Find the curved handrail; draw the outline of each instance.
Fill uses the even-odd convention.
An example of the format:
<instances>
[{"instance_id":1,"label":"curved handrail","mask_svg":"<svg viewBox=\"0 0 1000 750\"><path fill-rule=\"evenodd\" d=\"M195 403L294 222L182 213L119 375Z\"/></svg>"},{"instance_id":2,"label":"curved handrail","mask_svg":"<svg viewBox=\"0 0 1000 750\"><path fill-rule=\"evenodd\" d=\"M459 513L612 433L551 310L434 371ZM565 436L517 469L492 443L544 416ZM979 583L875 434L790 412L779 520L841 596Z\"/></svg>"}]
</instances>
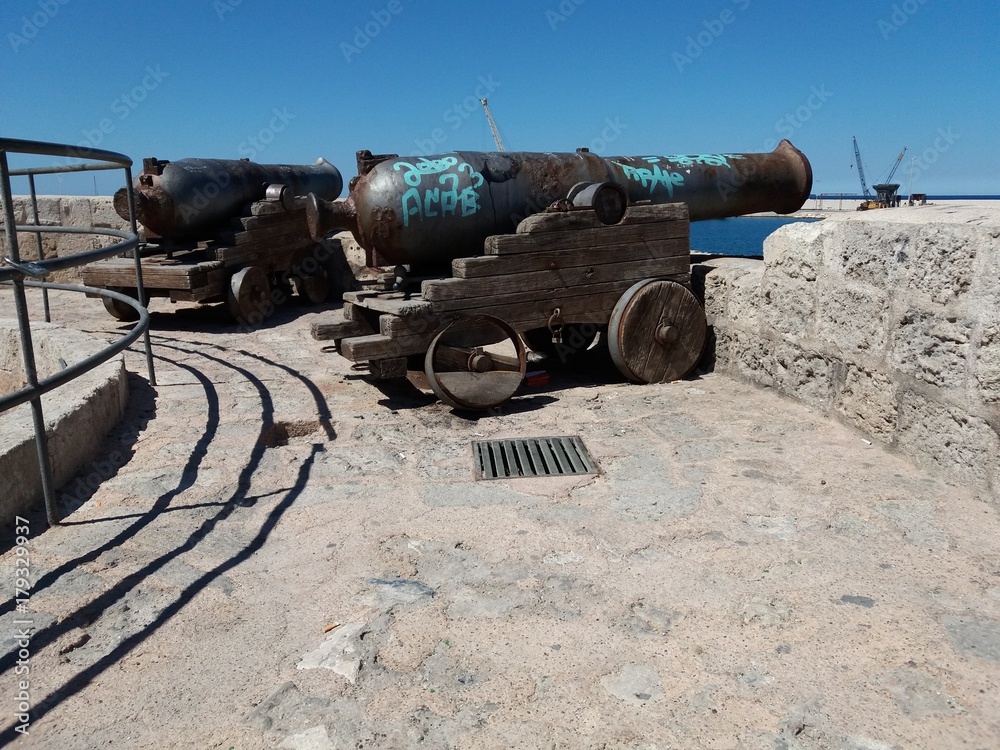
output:
<instances>
[{"instance_id":1,"label":"curved handrail","mask_svg":"<svg viewBox=\"0 0 1000 750\"><path fill-rule=\"evenodd\" d=\"M14 230L20 233L36 233L101 234L120 238L124 241L109 246L70 255L30 262L32 267L40 270L29 275L44 275L51 272L58 271L117 256L138 247L138 237L127 231L108 228L83 228L63 226L17 225ZM0 260L0 283L10 280L19 275L25 275L22 271L12 266L8 257ZM5 262L9 267L1 267Z\"/></svg>"},{"instance_id":2,"label":"curved handrail","mask_svg":"<svg viewBox=\"0 0 1000 750\"><path fill-rule=\"evenodd\" d=\"M40 397L106 362L132 344L140 335L144 335L150 383L156 385L149 334L149 315L146 309L135 217L131 167L133 163L128 156L106 150L19 139L0 138L0 197L3 211L0 217L7 239L9 257L0 259L0 284L13 285L25 376L28 386L0 398L0 413L30 401L47 518L51 526L58 523L55 507L52 468L48 452L48 441ZM25 286L42 288L47 320L48 316L48 289L89 293L128 305L138 312L139 320L126 335L92 355L47 378L38 380L28 311L24 290ZM130 231L91 227L43 226L39 224L34 175L117 169L124 169L130 212ZM99 260L121 255L130 250L134 253L138 301L118 292L93 287L26 280ZM104 235L120 240L109 246L60 257L46 259L42 257L41 237L42 233L59 233ZM28 176L35 225L16 225L11 180L11 176ZM98 160L80 164L51 165L10 170L7 153L62 157L83 160ZM25 261L20 257L18 233L29 233L36 237L39 257L38 261Z\"/></svg>"},{"instance_id":3,"label":"curved handrail","mask_svg":"<svg viewBox=\"0 0 1000 750\"><path fill-rule=\"evenodd\" d=\"M78 363L66 367L56 374L38 381L35 387L26 387L0 397L0 412L14 408L51 391L86 373L104 363L130 346L148 328L149 314L146 308L129 296L106 289L87 286L25 281L25 286L62 291L81 292L112 299L127 304L138 312L139 319L134 327L125 336Z\"/></svg>"}]
</instances>

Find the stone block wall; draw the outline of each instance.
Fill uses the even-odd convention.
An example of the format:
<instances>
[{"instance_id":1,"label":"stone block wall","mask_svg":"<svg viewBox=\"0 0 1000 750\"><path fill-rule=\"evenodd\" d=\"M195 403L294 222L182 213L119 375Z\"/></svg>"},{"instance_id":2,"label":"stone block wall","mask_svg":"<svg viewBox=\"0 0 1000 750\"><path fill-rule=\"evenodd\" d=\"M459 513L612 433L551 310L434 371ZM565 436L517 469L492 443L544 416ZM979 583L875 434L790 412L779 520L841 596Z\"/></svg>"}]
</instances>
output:
<instances>
[{"instance_id":1,"label":"stone block wall","mask_svg":"<svg viewBox=\"0 0 1000 750\"><path fill-rule=\"evenodd\" d=\"M722 259L702 263L694 268L703 287L707 314L715 336L715 368L744 378L804 402L860 430L869 439L891 447L957 481L991 489L1000 496L1000 210L952 205L880 210L785 226L765 241L764 260Z\"/></svg>"},{"instance_id":2,"label":"stone block wall","mask_svg":"<svg viewBox=\"0 0 1000 750\"><path fill-rule=\"evenodd\" d=\"M128 224L115 213L110 196L38 196L39 223L44 226L61 226L110 228L122 230L127 229ZM102 235L57 234L41 234L43 258L61 257L114 244L118 239ZM28 196L14 196L15 223L19 225L34 223L30 199ZM36 236L32 233L18 233L18 244L21 257L28 260L38 260ZM80 270L75 268L53 274L49 280L65 283L80 283ZM0 251L7 255L8 251L4 233L0 231Z\"/></svg>"}]
</instances>

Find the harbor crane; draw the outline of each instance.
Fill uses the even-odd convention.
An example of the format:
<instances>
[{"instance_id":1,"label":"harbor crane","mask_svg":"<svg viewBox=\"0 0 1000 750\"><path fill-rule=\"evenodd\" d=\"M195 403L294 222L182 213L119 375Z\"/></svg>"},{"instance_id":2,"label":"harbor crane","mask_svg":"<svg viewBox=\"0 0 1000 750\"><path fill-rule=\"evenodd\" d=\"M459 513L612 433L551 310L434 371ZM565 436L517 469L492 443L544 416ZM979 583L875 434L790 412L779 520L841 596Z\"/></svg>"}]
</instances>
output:
<instances>
[{"instance_id":1,"label":"harbor crane","mask_svg":"<svg viewBox=\"0 0 1000 750\"><path fill-rule=\"evenodd\" d=\"M872 186L876 192L876 197L873 199L870 189L867 184L862 163L860 152L856 137L852 137L858 171L864 197L857 210L865 210L895 206L899 204L899 199L896 194L900 184L890 183L902 160L908 148L904 146L891 168L884 182Z\"/></svg>"},{"instance_id":2,"label":"harbor crane","mask_svg":"<svg viewBox=\"0 0 1000 750\"><path fill-rule=\"evenodd\" d=\"M479 100L483 107L495 141L499 152L506 151L505 150L499 131L489 108L486 97Z\"/></svg>"}]
</instances>

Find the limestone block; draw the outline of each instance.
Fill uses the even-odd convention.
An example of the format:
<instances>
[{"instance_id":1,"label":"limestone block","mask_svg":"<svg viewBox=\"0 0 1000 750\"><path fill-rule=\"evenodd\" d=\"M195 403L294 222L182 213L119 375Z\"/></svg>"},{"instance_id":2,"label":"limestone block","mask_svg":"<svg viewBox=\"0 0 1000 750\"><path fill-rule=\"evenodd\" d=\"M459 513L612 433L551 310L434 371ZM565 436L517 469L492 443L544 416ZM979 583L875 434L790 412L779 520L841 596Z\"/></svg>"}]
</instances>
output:
<instances>
[{"instance_id":1,"label":"limestone block","mask_svg":"<svg viewBox=\"0 0 1000 750\"><path fill-rule=\"evenodd\" d=\"M998 479L998 462L1000 458L1000 436L985 420L968 414L959 409L934 402L912 392L900 393L899 406L899 426L897 434L898 443L903 450L916 458L918 464L936 468L957 481L986 485Z\"/></svg>"},{"instance_id":2,"label":"limestone block","mask_svg":"<svg viewBox=\"0 0 1000 750\"><path fill-rule=\"evenodd\" d=\"M845 374L844 383L835 403L835 410L848 422L865 433L886 443L891 442L897 426L896 387L886 375L876 370L847 364Z\"/></svg>"},{"instance_id":3,"label":"limestone block","mask_svg":"<svg viewBox=\"0 0 1000 750\"><path fill-rule=\"evenodd\" d=\"M752 271L745 271L732 280L730 288L730 297L728 303L728 315L733 324L758 330L760 325L761 295L761 284L763 276L763 263L759 268Z\"/></svg>"},{"instance_id":4,"label":"limestone block","mask_svg":"<svg viewBox=\"0 0 1000 750\"><path fill-rule=\"evenodd\" d=\"M906 283L911 288L938 304L946 304L968 292L975 278L976 258L984 238L983 233L975 228L951 224L930 224L920 226L917 231Z\"/></svg>"},{"instance_id":5,"label":"limestone block","mask_svg":"<svg viewBox=\"0 0 1000 750\"><path fill-rule=\"evenodd\" d=\"M843 221L832 223L823 235L824 249L823 253L826 272L834 276L884 289L895 288L906 274L906 270L913 254L913 226L880 222L870 221Z\"/></svg>"},{"instance_id":6,"label":"limestone block","mask_svg":"<svg viewBox=\"0 0 1000 750\"><path fill-rule=\"evenodd\" d=\"M832 360L817 352L805 350L786 341L775 346L773 375L781 391L806 403L826 410L832 405L837 381L839 362Z\"/></svg>"},{"instance_id":7,"label":"limestone block","mask_svg":"<svg viewBox=\"0 0 1000 750\"><path fill-rule=\"evenodd\" d=\"M967 320L910 309L904 314L892 334L890 364L901 373L938 387L960 388L964 386L968 368L967 364L972 334L972 323Z\"/></svg>"},{"instance_id":8,"label":"limestone block","mask_svg":"<svg viewBox=\"0 0 1000 750\"><path fill-rule=\"evenodd\" d=\"M38 196L37 201L39 216L39 224L47 226L56 226L60 225L62 218L60 207L60 198L53 196Z\"/></svg>"},{"instance_id":9,"label":"limestone block","mask_svg":"<svg viewBox=\"0 0 1000 750\"><path fill-rule=\"evenodd\" d=\"M707 316L711 325L715 320L740 320L747 323L748 315L752 313L753 320L751 324L756 327L756 317L759 306L759 287L764 268L764 264L758 260L743 258L720 258L702 263L699 267L707 271L704 280L704 300Z\"/></svg>"},{"instance_id":10,"label":"limestone block","mask_svg":"<svg viewBox=\"0 0 1000 750\"><path fill-rule=\"evenodd\" d=\"M780 272L789 277L802 279L806 281L816 281L818 270L822 263L823 238L833 230L823 222L803 222L783 226L766 238L764 242L764 261L768 268Z\"/></svg>"},{"instance_id":11,"label":"limestone block","mask_svg":"<svg viewBox=\"0 0 1000 750\"><path fill-rule=\"evenodd\" d=\"M846 355L863 354L877 357L883 354L887 343L889 323L889 306L887 294L877 287L857 284L847 284L837 281L820 286L819 305L815 328L815 337Z\"/></svg>"},{"instance_id":12,"label":"limestone block","mask_svg":"<svg viewBox=\"0 0 1000 750\"><path fill-rule=\"evenodd\" d=\"M989 327L984 331L979 349L976 355L974 369L976 386L983 401L988 404L1000 404L1000 325L995 324Z\"/></svg>"},{"instance_id":13,"label":"limestone block","mask_svg":"<svg viewBox=\"0 0 1000 750\"><path fill-rule=\"evenodd\" d=\"M994 323L1000 323L1000 240L991 237L992 242L984 249L980 251L979 270L973 281L973 288L969 302L970 314L985 322Z\"/></svg>"},{"instance_id":14,"label":"limestone block","mask_svg":"<svg viewBox=\"0 0 1000 750\"><path fill-rule=\"evenodd\" d=\"M717 344L716 353L716 369L735 374L762 385L773 387L778 384L775 378L775 363L772 342L764 340L758 333L738 329L717 327L715 331Z\"/></svg>"},{"instance_id":15,"label":"limestone block","mask_svg":"<svg viewBox=\"0 0 1000 750\"><path fill-rule=\"evenodd\" d=\"M726 273L720 270L713 270L704 277L704 304L707 322L710 326L722 321L728 321L727 306L729 295L730 279Z\"/></svg>"},{"instance_id":16,"label":"limestone block","mask_svg":"<svg viewBox=\"0 0 1000 750\"><path fill-rule=\"evenodd\" d=\"M29 199L19 196L15 196L13 208L14 210L14 221L15 225L22 225L28 223L29 207Z\"/></svg>"},{"instance_id":17,"label":"limestone block","mask_svg":"<svg viewBox=\"0 0 1000 750\"><path fill-rule=\"evenodd\" d=\"M94 235L80 234L59 234L54 236L57 238L57 246L56 253L59 257L63 257L77 254L100 247L105 244L112 244L109 237L107 243L102 243L102 238Z\"/></svg>"},{"instance_id":18,"label":"limestone block","mask_svg":"<svg viewBox=\"0 0 1000 750\"><path fill-rule=\"evenodd\" d=\"M760 323L796 339L804 338L815 313L816 305L816 283L793 277L767 269L763 275L760 300L761 304Z\"/></svg>"},{"instance_id":19,"label":"limestone block","mask_svg":"<svg viewBox=\"0 0 1000 750\"><path fill-rule=\"evenodd\" d=\"M65 226L80 227L90 227L92 224L92 215L90 202L87 197L77 196L60 198L61 224Z\"/></svg>"},{"instance_id":20,"label":"limestone block","mask_svg":"<svg viewBox=\"0 0 1000 750\"><path fill-rule=\"evenodd\" d=\"M96 196L89 199L90 207L92 218L92 226L105 228L124 229L128 229L128 222L120 217L115 211L113 205L111 196Z\"/></svg>"}]
</instances>

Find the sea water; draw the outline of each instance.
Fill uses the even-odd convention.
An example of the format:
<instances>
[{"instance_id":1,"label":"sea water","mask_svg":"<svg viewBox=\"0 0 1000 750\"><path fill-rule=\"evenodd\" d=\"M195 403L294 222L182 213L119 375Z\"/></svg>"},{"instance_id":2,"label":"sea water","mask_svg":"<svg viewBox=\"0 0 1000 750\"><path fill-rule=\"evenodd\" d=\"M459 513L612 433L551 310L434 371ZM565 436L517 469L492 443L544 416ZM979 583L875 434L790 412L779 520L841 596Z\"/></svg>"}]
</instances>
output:
<instances>
[{"instance_id":1,"label":"sea water","mask_svg":"<svg viewBox=\"0 0 1000 750\"><path fill-rule=\"evenodd\" d=\"M802 219L771 217L736 217L731 218L690 222L690 246L692 251L716 254L746 256L762 256L764 239L782 226L792 223L814 221L819 219Z\"/></svg>"}]
</instances>

